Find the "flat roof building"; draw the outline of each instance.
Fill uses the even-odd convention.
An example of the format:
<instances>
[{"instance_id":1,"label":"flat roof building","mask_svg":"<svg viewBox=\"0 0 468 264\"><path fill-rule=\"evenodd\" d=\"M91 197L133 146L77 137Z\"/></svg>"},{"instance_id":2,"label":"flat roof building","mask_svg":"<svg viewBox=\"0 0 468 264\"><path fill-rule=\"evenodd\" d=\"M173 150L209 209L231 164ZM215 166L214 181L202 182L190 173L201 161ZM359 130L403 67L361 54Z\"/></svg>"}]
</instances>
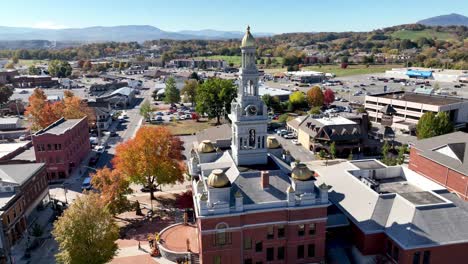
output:
<instances>
[{"instance_id":1,"label":"flat roof building","mask_svg":"<svg viewBox=\"0 0 468 264\"><path fill-rule=\"evenodd\" d=\"M318 165L310 167L318 174L317 183L330 186L329 200L349 219L350 226L340 230L333 231L337 237L348 236L356 256L360 256L362 263L375 259L375 255L383 255L394 263L458 263L467 256L468 244L468 204L446 189L405 166L387 166L375 160L360 160L362 161L340 162L328 166ZM333 232L328 227L327 232Z\"/></svg>"},{"instance_id":2,"label":"flat roof building","mask_svg":"<svg viewBox=\"0 0 468 264\"><path fill-rule=\"evenodd\" d=\"M414 131L418 121L425 112L432 112L436 114L442 112L448 112L451 121L457 127L464 127L468 121L468 100L463 98L416 93L401 91L396 92L392 92L369 95L365 95L365 108L368 113L371 122L382 123L382 109L389 104L397 112L393 114L393 122L390 127L399 130L410 131Z\"/></svg>"}]
</instances>

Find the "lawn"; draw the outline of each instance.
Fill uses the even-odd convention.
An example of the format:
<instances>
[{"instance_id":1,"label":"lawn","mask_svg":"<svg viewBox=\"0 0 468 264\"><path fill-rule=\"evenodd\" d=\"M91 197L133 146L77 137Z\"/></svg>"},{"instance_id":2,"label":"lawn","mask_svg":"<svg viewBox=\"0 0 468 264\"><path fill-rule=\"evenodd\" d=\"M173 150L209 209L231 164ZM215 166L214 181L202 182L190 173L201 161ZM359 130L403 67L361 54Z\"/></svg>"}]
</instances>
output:
<instances>
[{"instance_id":1,"label":"lawn","mask_svg":"<svg viewBox=\"0 0 468 264\"><path fill-rule=\"evenodd\" d=\"M207 120L202 120L198 122L194 120L173 121L171 122L160 124L155 124L159 126L164 126L168 128L170 130L172 134L177 135L189 135L194 134L205 129L215 126L216 120L214 119L209 121Z\"/></svg>"},{"instance_id":2,"label":"lawn","mask_svg":"<svg viewBox=\"0 0 468 264\"><path fill-rule=\"evenodd\" d=\"M424 30L419 31L407 30L401 30L394 32L391 36L395 38L406 39L408 39L412 41L416 41L418 39L422 37L429 38L436 38L440 40L453 40L457 37L450 33L444 32L438 32L432 29L426 29Z\"/></svg>"},{"instance_id":3,"label":"lawn","mask_svg":"<svg viewBox=\"0 0 468 264\"><path fill-rule=\"evenodd\" d=\"M342 69L339 65L335 65L313 66L307 66L302 68L303 71L309 70L322 72L329 73L334 73L337 77L341 77L355 75L382 73L389 69L394 68L402 67L402 65L388 64L390 65L369 65L369 68L365 65L349 65L346 69Z\"/></svg>"},{"instance_id":4,"label":"lawn","mask_svg":"<svg viewBox=\"0 0 468 264\"><path fill-rule=\"evenodd\" d=\"M28 67L32 65L43 64L47 62L44 60L28 60L20 59L18 63L18 65L24 66Z\"/></svg>"}]
</instances>

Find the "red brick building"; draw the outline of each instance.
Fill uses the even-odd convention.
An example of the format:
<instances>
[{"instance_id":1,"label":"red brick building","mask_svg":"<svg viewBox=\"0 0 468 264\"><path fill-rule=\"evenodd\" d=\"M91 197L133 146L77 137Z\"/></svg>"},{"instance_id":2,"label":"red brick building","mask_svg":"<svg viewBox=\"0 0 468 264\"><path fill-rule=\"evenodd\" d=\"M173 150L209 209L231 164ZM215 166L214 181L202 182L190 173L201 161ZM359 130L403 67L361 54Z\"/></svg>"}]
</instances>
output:
<instances>
[{"instance_id":1,"label":"red brick building","mask_svg":"<svg viewBox=\"0 0 468 264\"><path fill-rule=\"evenodd\" d=\"M48 194L48 184L45 164L41 163L22 163L20 164L4 164L0 165L0 204L1 232L0 236L2 248L0 258L0 262L8 262L10 247L13 246L31 224L28 220L34 217L35 210L42 205Z\"/></svg>"},{"instance_id":2,"label":"red brick building","mask_svg":"<svg viewBox=\"0 0 468 264\"><path fill-rule=\"evenodd\" d=\"M468 200L468 134L463 132L457 132L417 141L411 147L409 168L434 181L444 186L451 191L454 192L464 200Z\"/></svg>"},{"instance_id":3,"label":"red brick building","mask_svg":"<svg viewBox=\"0 0 468 264\"><path fill-rule=\"evenodd\" d=\"M58 120L46 128L35 133L32 138L34 148L36 157L36 161L46 163L47 167L47 173L49 181L67 178L73 170L77 168L90 151L90 147L87 117L80 119L74 119L66 120L62 118Z\"/></svg>"},{"instance_id":4,"label":"red brick building","mask_svg":"<svg viewBox=\"0 0 468 264\"><path fill-rule=\"evenodd\" d=\"M407 167L397 166L388 167L376 160L361 160L336 164L326 167L313 167L319 175L317 181L332 186L329 196L330 200L348 220L349 224L343 224L337 228L327 227L327 243L334 244L333 233L344 246L352 249L354 261L358 263L378 263L380 257L385 261L379 263L421 264L454 263L464 263L468 249L468 207L467 203L440 185L435 183Z\"/></svg>"}]
</instances>

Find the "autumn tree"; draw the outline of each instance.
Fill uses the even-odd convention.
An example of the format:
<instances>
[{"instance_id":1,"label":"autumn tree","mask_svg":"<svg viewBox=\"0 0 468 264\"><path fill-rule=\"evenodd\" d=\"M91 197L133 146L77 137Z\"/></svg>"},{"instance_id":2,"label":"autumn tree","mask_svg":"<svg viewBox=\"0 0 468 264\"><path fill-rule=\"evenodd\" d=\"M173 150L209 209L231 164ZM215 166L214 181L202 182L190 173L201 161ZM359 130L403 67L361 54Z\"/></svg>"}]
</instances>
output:
<instances>
[{"instance_id":1,"label":"autumn tree","mask_svg":"<svg viewBox=\"0 0 468 264\"><path fill-rule=\"evenodd\" d=\"M315 107L322 107L324 103L324 95L322 92L321 88L319 86L315 86L313 87L307 91L307 99L309 103L310 106Z\"/></svg>"},{"instance_id":2,"label":"autumn tree","mask_svg":"<svg viewBox=\"0 0 468 264\"><path fill-rule=\"evenodd\" d=\"M150 193L152 200L154 197L154 192L160 185L169 184L173 184L177 182L184 182L183 173L185 169L182 161L181 150L182 143L178 137L172 135L166 127L142 126L136 134L135 137L117 146L115 156L113 160L114 167L127 177L132 182L142 184L150 188Z\"/></svg>"},{"instance_id":3,"label":"autumn tree","mask_svg":"<svg viewBox=\"0 0 468 264\"><path fill-rule=\"evenodd\" d=\"M115 214L121 213L130 208L130 203L127 198L126 195L131 193L132 191L129 186L129 182L127 178L121 173L117 170L112 170L105 166L104 168L97 170L95 174L92 175L91 179L91 183L93 187L99 191L102 202L106 205L110 212L110 213Z\"/></svg>"},{"instance_id":4,"label":"autumn tree","mask_svg":"<svg viewBox=\"0 0 468 264\"><path fill-rule=\"evenodd\" d=\"M66 119L79 119L84 117L87 116L89 120L91 120L95 119L93 111L88 107L86 102L84 101L79 97L74 95L73 92L69 91L70 90L65 90L64 93L63 103L62 116Z\"/></svg>"},{"instance_id":5,"label":"autumn tree","mask_svg":"<svg viewBox=\"0 0 468 264\"><path fill-rule=\"evenodd\" d=\"M29 99L29 104L24 115L28 116L31 123L31 128L34 130L38 130L44 128L48 126L57 120L61 117L62 111L61 107L57 107L57 105L47 101L47 97L42 89L37 88L33 92Z\"/></svg>"},{"instance_id":6,"label":"autumn tree","mask_svg":"<svg viewBox=\"0 0 468 264\"><path fill-rule=\"evenodd\" d=\"M307 106L307 101L305 96L303 92L299 91L295 91L297 92L293 92L289 97L289 102L291 105L293 110L305 107Z\"/></svg>"},{"instance_id":7,"label":"autumn tree","mask_svg":"<svg viewBox=\"0 0 468 264\"><path fill-rule=\"evenodd\" d=\"M332 89L328 88L328 90L327 88L323 94L323 103L328 106L334 102L335 100L335 95Z\"/></svg>"},{"instance_id":8,"label":"autumn tree","mask_svg":"<svg viewBox=\"0 0 468 264\"><path fill-rule=\"evenodd\" d=\"M182 95L184 95L184 97L188 99L189 102L191 102L192 106L195 104L197 90L198 88L198 81L195 79L188 79L190 80L186 80L184 86L181 91Z\"/></svg>"},{"instance_id":9,"label":"autumn tree","mask_svg":"<svg viewBox=\"0 0 468 264\"><path fill-rule=\"evenodd\" d=\"M57 261L60 263L75 264L73 263L101 264L109 262L116 254L118 247L116 241L119 236L119 229L112 216L101 199L100 195L95 193L91 193L88 195L78 197L64 213L55 223L52 233L59 246L59 252L56 256Z\"/></svg>"},{"instance_id":10,"label":"autumn tree","mask_svg":"<svg viewBox=\"0 0 468 264\"><path fill-rule=\"evenodd\" d=\"M230 106L232 101L236 96L237 91L235 85L231 80L216 78L209 79L199 86L196 98L196 109L198 113L206 113L209 118L217 118L217 124L220 124L220 117L225 113L230 112Z\"/></svg>"},{"instance_id":11,"label":"autumn tree","mask_svg":"<svg viewBox=\"0 0 468 264\"><path fill-rule=\"evenodd\" d=\"M164 101L167 103L176 103L180 102L180 92L177 88L175 79L173 77L169 77L166 82L165 85L166 85L165 90L165 94Z\"/></svg>"},{"instance_id":12,"label":"autumn tree","mask_svg":"<svg viewBox=\"0 0 468 264\"><path fill-rule=\"evenodd\" d=\"M10 87L6 86L4 86L0 85L0 105L2 105L8 102L11 96L13 95L14 89Z\"/></svg>"}]
</instances>

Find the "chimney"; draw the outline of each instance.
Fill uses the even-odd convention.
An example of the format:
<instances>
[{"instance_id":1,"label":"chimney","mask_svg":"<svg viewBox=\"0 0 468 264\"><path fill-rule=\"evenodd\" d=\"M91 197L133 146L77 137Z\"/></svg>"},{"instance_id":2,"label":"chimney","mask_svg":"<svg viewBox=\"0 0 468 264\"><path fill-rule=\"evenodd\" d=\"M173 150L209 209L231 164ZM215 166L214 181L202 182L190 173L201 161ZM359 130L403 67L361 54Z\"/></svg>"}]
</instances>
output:
<instances>
[{"instance_id":1,"label":"chimney","mask_svg":"<svg viewBox=\"0 0 468 264\"><path fill-rule=\"evenodd\" d=\"M269 171L262 171L261 174L261 186L264 190L265 189L269 187Z\"/></svg>"}]
</instances>

